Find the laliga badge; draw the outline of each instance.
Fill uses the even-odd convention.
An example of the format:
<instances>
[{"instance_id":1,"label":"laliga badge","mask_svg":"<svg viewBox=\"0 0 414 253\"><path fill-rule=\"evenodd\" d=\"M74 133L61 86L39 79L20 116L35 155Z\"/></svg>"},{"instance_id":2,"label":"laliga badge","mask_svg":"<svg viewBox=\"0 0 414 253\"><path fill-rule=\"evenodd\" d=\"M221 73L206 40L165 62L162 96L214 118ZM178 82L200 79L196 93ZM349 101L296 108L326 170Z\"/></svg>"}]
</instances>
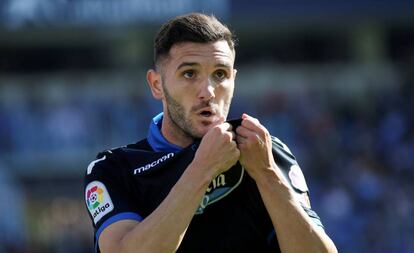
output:
<instances>
[{"instance_id":1,"label":"laliga badge","mask_svg":"<svg viewBox=\"0 0 414 253\"><path fill-rule=\"evenodd\" d=\"M93 181L87 185L85 192L85 196L86 204L95 224L105 215L114 209L114 207L108 192L104 184L98 181Z\"/></svg>"},{"instance_id":2,"label":"laliga badge","mask_svg":"<svg viewBox=\"0 0 414 253\"><path fill-rule=\"evenodd\" d=\"M289 174L288 174L292 184L295 188L303 192L307 192L308 190L308 188L303 174L300 168L297 164L295 164L290 167L290 169Z\"/></svg>"}]
</instances>

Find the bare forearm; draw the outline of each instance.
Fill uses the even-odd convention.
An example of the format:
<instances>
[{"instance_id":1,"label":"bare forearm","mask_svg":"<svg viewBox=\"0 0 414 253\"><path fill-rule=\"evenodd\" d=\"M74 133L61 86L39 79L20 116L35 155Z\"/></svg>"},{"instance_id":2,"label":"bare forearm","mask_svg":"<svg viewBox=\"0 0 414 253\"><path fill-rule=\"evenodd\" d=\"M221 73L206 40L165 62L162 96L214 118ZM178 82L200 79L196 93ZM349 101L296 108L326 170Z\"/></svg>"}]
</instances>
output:
<instances>
[{"instance_id":1,"label":"bare forearm","mask_svg":"<svg viewBox=\"0 0 414 253\"><path fill-rule=\"evenodd\" d=\"M284 180L280 180L281 175L277 175L277 170L267 170L265 175L256 180L259 191L273 223L276 233L281 252L285 253L289 253L293 252L297 253L304 252L308 253L313 252L337 252L335 246L329 237L325 233L322 228L318 227L308 216L300 205L298 201L294 199L294 195L291 189Z\"/></svg>"},{"instance_id":2,"label":"bare forearm","mask_svg":"<svg viewBox=\"0 0 414 253\"><path fill-rule=\"evenodd\" d=\"M141 222L126 220L116 222L108 226L100 235L99 244L102 253L135 253L139 252L164 253L176 251L179 246L201 200L205 193L207 188L214 176L226 171L234 165L240 157L240 153L234 140L234 134L231 130L231 125L227 123L217 124L204 135L192 162L188 167L163 201L152 213Z\"/></svg>"},{"instance_id":3,"label":"bare forearm","mask_svg":"<svg viewBox=\"0 0 414 253\"><path fill-rule=\"evenodd\" d=\"M194 171L191 164L189 167L170 192L166 198L153 213L146 218L127 234L123 237L121 245L121 252L174 252L179 246L187 228L200 202L211 179L210 177Z\"/></svg>"}]
</instances>

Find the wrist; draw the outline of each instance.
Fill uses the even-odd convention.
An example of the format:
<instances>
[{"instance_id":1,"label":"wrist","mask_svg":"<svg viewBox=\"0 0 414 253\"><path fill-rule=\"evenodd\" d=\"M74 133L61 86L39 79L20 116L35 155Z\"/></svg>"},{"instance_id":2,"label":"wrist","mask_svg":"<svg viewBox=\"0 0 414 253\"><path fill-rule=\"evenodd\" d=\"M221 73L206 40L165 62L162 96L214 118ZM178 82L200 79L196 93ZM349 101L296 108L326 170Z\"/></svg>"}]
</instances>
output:
<instances>
[{"instance_id":1,"label":"wrist","mask_svg":"<svg viewBox=\"0 0 414 253\"><path fill-rule=\"evenodd\" d=\"M215 175L214 171L208 168L208 167L201 164L196 161L192 161L188 167L187 168L186 172L190 173L194 177L197 182L206 187L207 187L216 175Z\"/></svg>"},{"instance_id":2,"label":"wrist","mask_svg":"<svg viewBox=\"0 0 414 253\"><path fill-rule=\"evenodd\" d=\"M292 190L289 184L284 176L278 168L273 166L260 170L260 173L257 173L251 177L254 179L259 190L274 191L278 193L282 196L287 197L293 196Z\"/></svg>"}]
</instances>

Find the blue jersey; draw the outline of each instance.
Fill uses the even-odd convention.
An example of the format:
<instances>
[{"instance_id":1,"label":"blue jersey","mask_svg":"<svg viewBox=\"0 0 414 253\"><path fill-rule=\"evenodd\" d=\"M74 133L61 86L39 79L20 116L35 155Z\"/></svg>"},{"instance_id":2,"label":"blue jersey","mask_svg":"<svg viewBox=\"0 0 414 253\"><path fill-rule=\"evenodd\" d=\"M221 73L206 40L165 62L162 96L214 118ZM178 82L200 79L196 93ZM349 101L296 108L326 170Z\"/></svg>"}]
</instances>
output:
<instances>
[{"instance_id":1,"label":"blue jersey","mask_svg":"<svg viewBox=\"0 0 414 253\"><path fill-rule=\"evenodd\" d=\"M148 138L127 146L106 151L99 154L96 160L89 164L85 178L85 199L87 208L95 230L95 248L98 253L99 249L97 244L100 235L104 228L117 221L127 219L141 221L153 212L166 197L193 159L198 147L198 141L183 149L168 143L162 136L159 129L161 116L151 124ZM192 219L182 242L177 252L241 252L280 252L273 226L255 183L240 164L236 163L232 168L214 178L208 187L204 196ZM301 171L294 157L286 146L276 138L272 137L275 162L301 201L304 194L309 194ZM303 203L303 207L306 212L315 223L322 227L318 215ZM234 129L241 121L233 121Z\"/></svg>"}]
</instances>

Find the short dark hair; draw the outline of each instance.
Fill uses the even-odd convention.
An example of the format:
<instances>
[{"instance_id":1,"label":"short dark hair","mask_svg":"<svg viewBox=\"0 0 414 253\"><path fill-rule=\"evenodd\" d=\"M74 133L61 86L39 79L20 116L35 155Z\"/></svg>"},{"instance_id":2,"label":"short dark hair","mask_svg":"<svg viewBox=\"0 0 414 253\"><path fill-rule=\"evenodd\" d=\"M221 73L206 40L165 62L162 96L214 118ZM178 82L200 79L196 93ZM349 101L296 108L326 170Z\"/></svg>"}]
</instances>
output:
<instances>
[{"instance_id":1,"label":"short dark hair","mask_svg":"<svg viewBox=\"0 0 414 253\"><path fill-rule=\"evenodd\" d=\"M234 51L235 47L235 37L228 27L220 22L212 14L211 16L200 13L191 13L176 17L163 24L157 34L154 41L154 64L156 67L159 61L167 57L173 45L185 42L205 43L214 42L221 40L225 40L228 44L231 50Z\"/></svg>"}]
</instances>

